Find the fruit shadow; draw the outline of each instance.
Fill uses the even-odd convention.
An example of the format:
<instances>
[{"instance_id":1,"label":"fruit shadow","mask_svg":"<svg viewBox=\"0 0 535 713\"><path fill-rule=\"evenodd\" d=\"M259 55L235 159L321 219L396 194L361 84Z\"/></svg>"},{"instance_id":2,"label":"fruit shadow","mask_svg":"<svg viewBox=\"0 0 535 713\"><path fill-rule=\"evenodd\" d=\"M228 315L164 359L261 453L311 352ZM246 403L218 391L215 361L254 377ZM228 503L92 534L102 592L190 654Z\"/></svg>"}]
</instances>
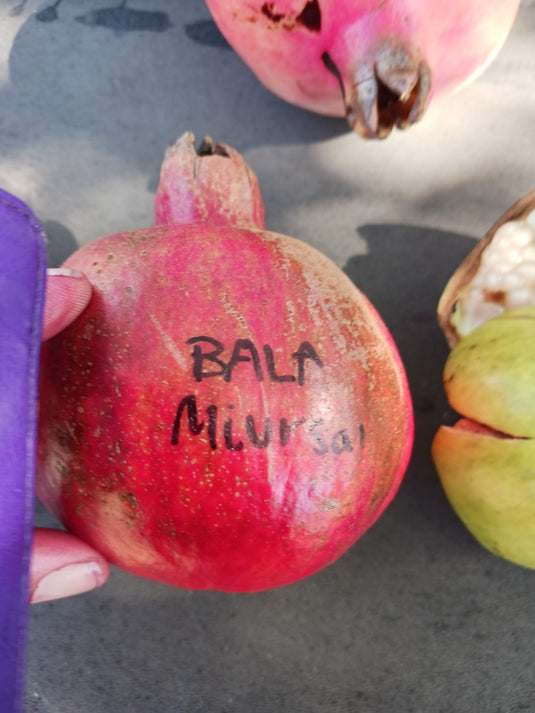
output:
<instances>
[{"instance_id":1,"label":"fruit shadow","mask_svg":"<svg viewBox=\"0 0 535 713\"><path fill-rule=\"evenodd\" d=\"M442 500L430 456L431 441L439 425L446 422L451 423L455 418L447 403L442 386L442 372L449 351L444 337L438 325L436 314L439 298L450 276L475 244L472 237L454 232L407 224L361 224L357 229L359 236L365 240L367 252L350 258L343 270L376 307L395 341L406 370L413 402L415 421L415 437L411 463L405 480L408 485L405 492L416 499L428 496L433 492ZM422 489L422 480L427 486Z\"/></svg>"},{"instance_id":2,"label":"fruit shadow","mask_svg":"<svg viewBox=\"0 0 535 713\"><path fill-rule=\"evenodd\" d=\"M42 222L41 226L46 236L46 243L48 266L52 268L59 267L78 247L75 236L68 228L58 221L52 220Z\"/></svg>"},{"instance_id":3,"label":"fruit shadow","mask_svg":"<svg viewBox=\"0 0 535 713\"><path fill-rule=\"evenodd\" d=\"M258 145L304 144L347 133L346 121L323 117L289 105L266 90L220 35L206 6L194 0L159 0L157 9L150 2L125 5L113 0L90 0L81 7L80 3L62 2L57 9L51 0L43 0L37 12L31 13L20 0L10 0L12 21L19 15L28 15L13 40L9 56L9 81L2 85L0 93L3 115L18 117L19 123L9 135L9 151L16 156L18 146L34 140L44 143L83 132L97 142L100 150L122 155L127 164L138 169L158 168L165 146L186 130L194 130L199 139L217 129L215 140L224 140L243 151ZM76 156L55 156L58 163L76 161ZM27 122L29 134L22 131L20 122Z\"/></svg>"}]
</instances>

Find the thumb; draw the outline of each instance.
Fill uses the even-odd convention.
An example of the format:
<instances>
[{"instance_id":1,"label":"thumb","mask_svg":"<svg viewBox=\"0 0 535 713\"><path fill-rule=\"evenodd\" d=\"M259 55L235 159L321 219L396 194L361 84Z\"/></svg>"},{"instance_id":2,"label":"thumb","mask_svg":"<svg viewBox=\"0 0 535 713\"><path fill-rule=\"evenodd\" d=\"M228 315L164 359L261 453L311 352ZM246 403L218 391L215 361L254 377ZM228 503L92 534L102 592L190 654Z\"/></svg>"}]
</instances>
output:
<instances>
[{"instance_id":1,"label":"thumb","mask_svg":"<svg viewBox=\"0 0 535 713\"><path fill-rule=\"evenodd\" d=\"M78 317L90 301L92 289L89 281L85 275L79 271L62 268L47 270L47 278L42 339L47 340L62 330Z\"/></svg>"},{"instance_id":2,"label":"thumb","mask_svg":"<svg viewBox=\"0 0 535 713\"><path fill-rule=\"evenodd\" d=\"M109 566L105 559L91 547L74 536L61 530L42 528L35 528L30 565L30 602L34 603L71 596L91 590L105 583L109 575Z\"/></svg>"}]
</instances>

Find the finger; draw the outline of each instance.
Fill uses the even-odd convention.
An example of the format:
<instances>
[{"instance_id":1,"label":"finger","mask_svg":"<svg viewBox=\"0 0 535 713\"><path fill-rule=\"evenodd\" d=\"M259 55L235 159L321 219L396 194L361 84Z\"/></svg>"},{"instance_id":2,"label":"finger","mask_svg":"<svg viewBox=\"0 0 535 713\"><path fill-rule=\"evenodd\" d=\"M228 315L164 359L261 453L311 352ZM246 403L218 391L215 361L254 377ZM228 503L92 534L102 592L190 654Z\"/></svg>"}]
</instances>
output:
<instances>
[{"instance_id":1,"label":"finger","mask_svg":"<svg viewBox=\"0 0 535 713\"><path fill-rule=\"evenodd\" d=\"M35 528L30 565L30 603L36 603L66 597L89 591L105 583L109 575L109 565L101 555L88 545L69 533L60 530Z\"/></svg>"},{"instance_id":2,"label":"finger","mask_svg":"<svg viewBox=\"0 0 535 713\"><path fill-rule=\"evenodd\" d=\"M59 332L78 317L88 304L91 297L91 284L85 275L78 271L62 268L47 270L47 281L42 339L47 340Z\"/></svg>"}]
</instances>

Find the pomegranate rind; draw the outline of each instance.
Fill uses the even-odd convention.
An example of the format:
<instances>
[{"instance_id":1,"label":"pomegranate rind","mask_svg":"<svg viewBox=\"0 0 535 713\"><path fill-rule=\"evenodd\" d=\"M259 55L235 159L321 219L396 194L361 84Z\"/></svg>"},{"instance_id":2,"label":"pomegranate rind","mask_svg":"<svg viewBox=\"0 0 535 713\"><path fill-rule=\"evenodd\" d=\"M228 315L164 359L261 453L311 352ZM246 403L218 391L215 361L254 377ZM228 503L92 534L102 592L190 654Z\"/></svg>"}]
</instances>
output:
<instances>
[{"instance_id":1,"label":"pomegranate rind","mask_svg":"<svg viewBox=\"0 0 535 713\"><path fill-rule=\"evenodd\" d=\"M45 345L42 366L37 486L39 498L70 530L104 554L109 561L132 573L189 589L256 591L294 582L335 561L376 521L397 492L410 456L413 434L412 407L405 373L394 343L376 311L341 270L319 252L296 240L269 232L197 224L164 226L102 238L79 249L64 265L87 273L95 294L88 308L77 321ZM293 354L305 340L317 349L324 367L307 359L304 385L271 380L264 364L261 382L251 362L240 361L227 382L220 375L195 381L191 366L192 345L185 342L202 334L224 342L226 363L237 339L248 339L262 356L263 345L269 344L277 361L277 374L296 374ZM181 400L194 395L203 429L193 436L184 411L178 444L171 437ZM273 441L266 448L251 446L243 422L252 413L260 441L269 417L273 425ZM242 450L229 450L223 435L223 420L232 417L233 442L244 441ZM208 406L218 406L217 442L210 446ZM280 430L289 441L283 448L276 440ZM211 371L217 371L216 362L203 364Z\"/></svg>"},{"instance_id":2,"label":"pomegranate rind","mask_svg":"<svg viewBox=\"0 0 535 713\"><path fill-rule=\"evenodd\" d=\"M444 370L444 387L450 405L463 416L502 432L519 437L535 438L535 306L507 311L481 325L461 340L449 354Z\"/></svg>"},{"instance_id":3,"label":"pomegranate rind","mask_svg":"<svg viewBox=\"0 0 535 713\"><path fill-rule=\"evenodd\" d=\"M463 523L479 543L494 554L519 565L535 569L535 439L526 439L497 437L489 432L478 433L476 429L471 429L441 426L435 436L432 446L432 455L444 491L451 505Z\"/></svg>"},{"instance_id":4,"label":"pomegranate rind","mask_svg":"<svg viewBox=\"0 0 535 713\"><path fill-rule=\"evenodd\" d=\"M483 253L489 245L498 229L503 225L511 221L522 220L535 208L535 191L531 191L522 197L506 210L495 222L487 232L477 243L455 271L449 280L440 298L437 309L438 323L446 338L448 344L452 349L461 339L456 326L455 312L463 298L464 293L477 273L479 269Z\"/></svg>"}]
</instances>

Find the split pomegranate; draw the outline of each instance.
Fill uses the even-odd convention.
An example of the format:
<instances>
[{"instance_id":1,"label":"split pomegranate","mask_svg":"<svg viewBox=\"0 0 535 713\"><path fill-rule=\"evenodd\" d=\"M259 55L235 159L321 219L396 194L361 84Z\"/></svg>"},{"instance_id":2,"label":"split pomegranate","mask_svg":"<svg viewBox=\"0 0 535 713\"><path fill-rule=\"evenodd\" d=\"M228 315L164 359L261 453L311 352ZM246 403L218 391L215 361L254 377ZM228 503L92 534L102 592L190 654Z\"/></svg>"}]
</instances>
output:
<instances>
[{"instance_id":1,"label":"split pomegranate","mask_svg":"<svg viewBox=\"0 0 535 713\"><path fill-rule=\"evenodd\" d=\"M452 0L443 4L432 0L249 0L207 0L207 4L223 35L266 87L282 98L298 106L327 115L346 116L351 127L365 138L385 138L394 127L405 128L419 120L433 97L451 90L473 79L487 67L502 46L511 28L519 6L519 0Z\"/></svg>"},{"instance_id":2,"label":"split pomegranate","mask_svg":"<svg viewBox=\"0 0 535 713\"><path fill-rule=\"evenodd\" d=\"M265 231L263 207L255 176L236 150L206 140L196 153L192 134L186 134L167 151L156 199L157 224L152 228L101 238L79 249L64 265L86 272L95 292L86 312L72 325L45 345L43 350L38 459L38 496L68 529L101 551L111 562L132 573L185 588L254 591L292 583L333 562L375 522L396 493L407 464L412 442L412 408L403 366L388 331L370 303L331 261L302 241Z\"/></svg>"},{"instance_id":3,"label":"split pomegranate","mask_svg":"<svg viewBox=\"0 0 535 713\"><path fill-rule=\"evenodd\" d=\"M515 202L494 224L463 261L451 277L443 292L438 305L438 320L449 344L452 348L464 336L489 319L513 308L535 305L535 190Z\"/></svg>"},{"instance_id":4,"label":"split pomegranate","mask_svg":"<svg viewBox=\"0 0 535 713\"><path fill-rule=\"evenodd\" d=\"M463 417L452 427L442 426L435 436L432 447L433 458L447 497L466 526L483 545L496 554L521 565L535 567L535 194L530 193L515 203L477 244L448 282L439 304L439 320L452 350L445 365L444 384L449 403Z\"/></svg>"}]
</instances>

